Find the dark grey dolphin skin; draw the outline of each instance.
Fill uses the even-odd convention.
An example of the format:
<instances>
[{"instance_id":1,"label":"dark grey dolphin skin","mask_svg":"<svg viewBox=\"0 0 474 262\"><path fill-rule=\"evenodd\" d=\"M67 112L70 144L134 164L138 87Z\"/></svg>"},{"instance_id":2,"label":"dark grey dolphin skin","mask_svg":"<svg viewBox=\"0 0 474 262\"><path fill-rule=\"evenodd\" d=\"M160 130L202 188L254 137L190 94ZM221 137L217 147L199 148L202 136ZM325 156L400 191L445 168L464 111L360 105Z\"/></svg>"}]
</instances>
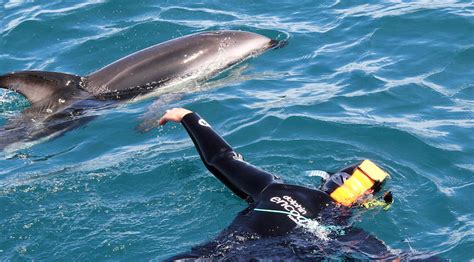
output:
<instances>
[{"instance_id":1,"label":"dark grey dolphin skin","mask_svg":"<svg viewBox=\"0 0 474 262\"><path fill-rule=\"evenodd\" d=\"M134 53L110 64L84 77L64 73L35 71L23 71L10 73L0 76L0 88L5 88L18 92L27 98L31 105L18 117L9 120L6 125L0 128L0 150L16 142L27 142L59 134L88 122L95 117L88 112L122 101L130 99L152 92L177 80L190 79L205 80L225 69L248 58L259 54L278 45L277 41L255 33L239 31L214 31L193 34L168 41Z\"/></svg>"}]
</instances>

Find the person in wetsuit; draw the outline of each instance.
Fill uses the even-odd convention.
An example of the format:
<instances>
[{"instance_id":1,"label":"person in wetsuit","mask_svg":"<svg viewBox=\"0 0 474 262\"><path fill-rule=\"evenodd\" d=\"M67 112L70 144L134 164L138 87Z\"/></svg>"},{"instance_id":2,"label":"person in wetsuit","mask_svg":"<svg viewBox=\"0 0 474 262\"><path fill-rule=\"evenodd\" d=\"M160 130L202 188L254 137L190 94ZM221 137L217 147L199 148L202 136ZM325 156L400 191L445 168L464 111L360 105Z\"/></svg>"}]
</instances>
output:
<instances>
[{"instance_id":1,"label":"person in wetsuit","mask_svg":"<svg viewBox=\"0 0 474 262\"><path fill-rule=\"evenodd\" d=\"M197 114L182 108L175 108L167 111L160 120L160 126L170 121L181 123L189 134L206 168L235 194L248 202L249 207L239 213L229 227L224 230L211 242L195 247L189 252L170 258L170 260L221 259L239 260L244 259L306 259L310 260L328 258L383 259L393 257L384 243L360 229L348 226L350 208L365 195L380 186L387 174L370 161L366 160L360 164L342 170L329 177L320 190L297 185L285 184L279 178L244 161L242 156L233 150L231 146L212 129L208 123Z\"/></svg>"}]
</instances>

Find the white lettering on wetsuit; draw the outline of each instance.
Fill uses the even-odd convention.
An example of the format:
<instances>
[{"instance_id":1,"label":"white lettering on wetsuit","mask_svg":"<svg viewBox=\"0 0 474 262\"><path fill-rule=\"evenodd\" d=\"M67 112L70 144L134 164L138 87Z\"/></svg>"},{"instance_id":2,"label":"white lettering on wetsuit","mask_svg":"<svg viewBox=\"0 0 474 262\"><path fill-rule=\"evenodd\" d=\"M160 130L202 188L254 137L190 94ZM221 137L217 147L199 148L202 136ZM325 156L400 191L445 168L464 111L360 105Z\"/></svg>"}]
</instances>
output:
<instances>
[{"instance_id":1,"label":"white lettering on wetsuit","mask_svg":"<svg viewBox=\"0 0 474 262\"><path fill-rule=\"evenodd\" d=\"M289 213L288 217L297 224L300 225L304 223L309 219L303 216L307 214L307 213L306 209L302 206L295 200L291 197L286 195L282 197L284 198L276 197L271 197L270 201L279 205L285 209Z\"/></svg>"},{"instance_id":2,"label":"white lettering on wetsuit","mask_svg":"<svg viewBox=\"0 0 474 262\"><path fill-rule=\"evenodd\" d=\"M243 156L240 154L234 151L232 153L232 157L235 161L236 160L244 162Z\"/></svg>"},{"instance_id":3,"label":"white lettering on wetsuit","mask_svg":"<svg viewBox=\"0 0 474 262\"><path fill-rule=\"evenodd\" d=\"M273 197L269 200L272 202L278 204L285 209L288 213L288 218L298 225L304 228L315 235L320 239L326 241L329 239L329 234L333 231L337 230L338 234L343 234L344 232L337 228L331 227L326 227L321 225L317 220L308 218L302 215L307 214L307 210L289 196L284 195L283 199L279 197Z\"/></svg>"}]
</instances>

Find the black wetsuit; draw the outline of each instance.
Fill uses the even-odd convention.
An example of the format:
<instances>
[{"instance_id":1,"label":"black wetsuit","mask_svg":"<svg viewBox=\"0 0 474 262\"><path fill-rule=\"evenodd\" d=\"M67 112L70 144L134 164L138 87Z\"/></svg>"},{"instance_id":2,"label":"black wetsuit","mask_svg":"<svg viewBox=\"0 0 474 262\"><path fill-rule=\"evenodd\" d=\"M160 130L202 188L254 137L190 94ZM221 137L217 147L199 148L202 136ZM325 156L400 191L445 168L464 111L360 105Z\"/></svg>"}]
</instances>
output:
<instances>
[{"instance_id":1,"label":"black wetsuit","mask_svg":"<svg viewBox=\"0 0 474 262\"><path fill-rule=\"evenodd\" d=\"M246 200L249 204L248 208L239 213L231 225L210 242L193 248L190 252L176 256L169 260L202 258L240 260L259 259L306 259L311 260L331 257L358 258L385 258L390 255L386 247L381 241L359 229L345 226L350 211L346 208L337 207L326 192L296 185L284 184L276 177L244 161L242 157L237 153L201 118L196 113L186 115L181 121L192 139L207 169L212 173L239 197ZM338 225L337 230L330 230L333 225Z\"/></svg>"}]
</instances>

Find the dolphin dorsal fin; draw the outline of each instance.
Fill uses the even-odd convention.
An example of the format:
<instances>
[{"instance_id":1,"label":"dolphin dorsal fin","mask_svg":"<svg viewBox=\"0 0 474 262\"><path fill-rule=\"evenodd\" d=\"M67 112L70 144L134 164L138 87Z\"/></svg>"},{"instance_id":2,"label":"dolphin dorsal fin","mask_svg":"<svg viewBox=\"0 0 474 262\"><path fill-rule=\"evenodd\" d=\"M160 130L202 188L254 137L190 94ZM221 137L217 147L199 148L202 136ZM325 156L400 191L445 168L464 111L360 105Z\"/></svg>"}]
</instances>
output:
<instances>
[{"instance_id":1,"label":"dolphin dorsal fin","mask_svg":"<svg viewBox=\"0 0 474 262\"><path fill-rule=\"evenodd\" d=\"M53 72L37 71L19 71L0 76L0 88L6 88L18 92L24 96L33 104L43 100L66 88L78 88L82 78L79 76L69 74Z\"/></svg>"}]
</instances>

